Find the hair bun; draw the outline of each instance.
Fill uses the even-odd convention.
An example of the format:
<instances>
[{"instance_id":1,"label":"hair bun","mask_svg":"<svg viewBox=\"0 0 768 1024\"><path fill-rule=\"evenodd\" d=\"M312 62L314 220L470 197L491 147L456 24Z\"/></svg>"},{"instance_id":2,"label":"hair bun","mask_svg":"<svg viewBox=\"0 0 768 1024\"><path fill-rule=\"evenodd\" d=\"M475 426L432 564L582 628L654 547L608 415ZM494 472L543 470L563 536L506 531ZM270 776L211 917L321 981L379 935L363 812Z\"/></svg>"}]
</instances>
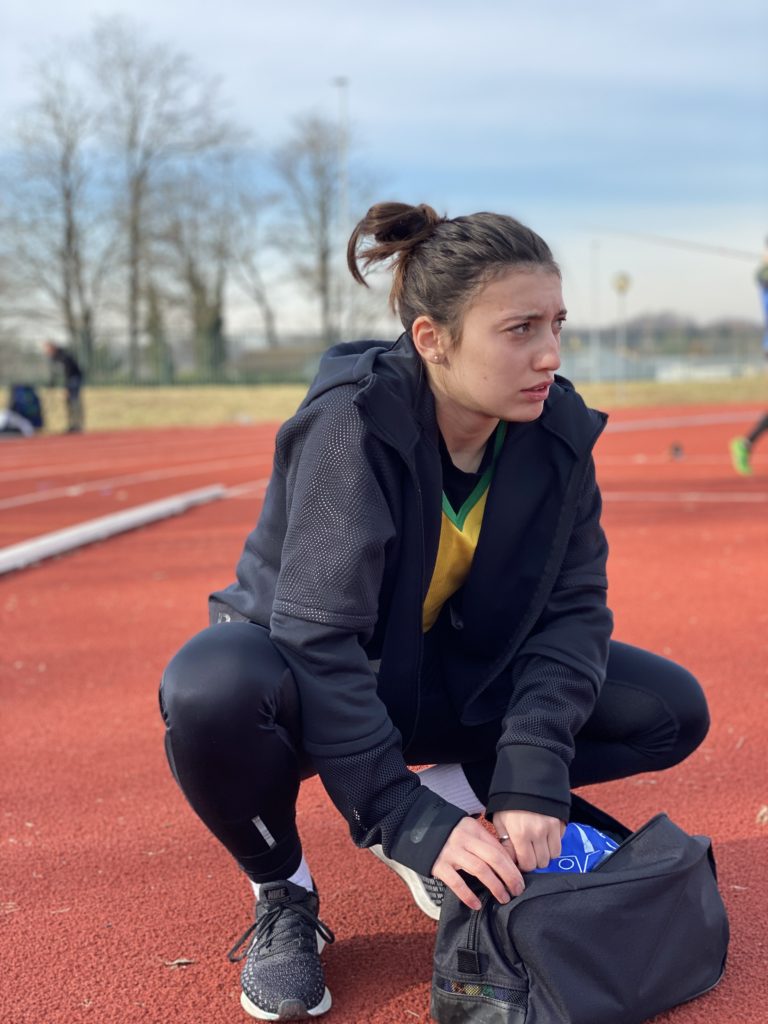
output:
<instances>
[{"instance_id":1,"label":"hair bun","mask_svg":"<svg viewBox=\"0 0 768 1024\"><path fill-rule=\"evenodd\" d=\"M374 264L393 259L395 277L399 280L410 255L417 246L432 236L437 226L446 221L433 208L423 203L417 206L394 202L382 202L371 207L352 232L347 249L347 264L354 279L362 284L366 284L361 268L367 270ZM365 243L365 238L372 238L374 243Z\"/></svg>"},{"instance_id":2,"label":"hair bun","mask_svg":"<svg viewBox=\"0 0 768 1024\"><path fill-rule=\"evenodd\" d=\"M377 242L388 242L421 241L430 234L433 228L443 220L432 207L425 204L414 206L396 203L385 203L372 208L367 216L373 220L380 220L380 225L373 235Z\"/></svg>"}]
</instances>

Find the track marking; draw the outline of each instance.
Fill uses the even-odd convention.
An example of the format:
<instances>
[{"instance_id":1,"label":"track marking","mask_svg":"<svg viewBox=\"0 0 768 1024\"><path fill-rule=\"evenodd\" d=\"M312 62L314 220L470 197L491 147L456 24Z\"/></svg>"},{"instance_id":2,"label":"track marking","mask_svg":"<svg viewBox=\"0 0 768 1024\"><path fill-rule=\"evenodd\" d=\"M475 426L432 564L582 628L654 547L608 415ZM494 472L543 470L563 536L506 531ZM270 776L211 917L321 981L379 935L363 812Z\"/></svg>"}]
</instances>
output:
<instances>
[{"instance_id":1,"label":"track marking","mask_svg":"<svg viewBox=\"0 0 768 1024\"><path fill-rule=\"evenodd\" d=\"M194 506L224 498L227 490L221 483L210 486L141 505L119 512L89 520L71 527L42 535L27 541L0 549L0 574L22 569L37 562L136 528L158 520L179 514Z\"/></svg>"},{"instance_id":2,"label":"track marking","mask_svg":"<svg viewBox=\"0 0 768 1024\"><path fill-rule=\"evenodd\" d=\"M226 498L235 499L254 496L262 498L265 494L270 478L263 478L258 480L238 485L235 485L227 489Z\"/></svg>"},{"instance_id":3,"label":"track marking","mask_svg":"<svg viewBox=\"0 0 768 1024\"><path fill-rule=\"evenodd\" d=\"M768 502L768 493L744 492L669 492L639 491L635 492L602 490L603 500L620 502L657 503L730 503L734 504L743 503L751 504Z\"/></svg>"},{"instance_id":4,"label":"track marking","mask_svg":"<svg viewBox=\"0 0 768 1024\"><path fill-rule=\"evenodd\" d=\"M253 467L255 461L251 458L224 459L161 469L91 481L87 483L77 484L32 492L0 500L0 510L19 507L65 497L78 497L82 494L107 488L167 479L187 475L193 475L210 471L218 472L227 469Z\"/></svg>"},{"instance_id":5,"label":"track marking","mask_svg":"<svg viewBox=\"0 0 768 1024\"><path fill-rule=\"evenodd\" d=\"M674 466L679 469L686 465L693 466L732 466L731 460L728 455L683 454L680 458L673 458L668 454L653 454L637 453L630 455L625 455L598 453L596 459L598 467L603 466L619 467L630 466L638 467L651 466ZM763 464L768 465L768 456L752 456L751 463L753 467Z\"/></svg>"},{"instance_id":6,"label":"track marking","mask_svg":"<svg viewBox=\"0 0 768 1024\"><path fill-rule=\"evenodd\" d=\"M36 466L27 465L19 469L0 472L0 482L8 483L50 475L59 477L70 474L80 474L116 468L116 461L121 463L120 468L127 469L134 466L147 467L147 452L124 459L115 456L87 462L48 464ZM254 453L253 445L242 445L243 453L231 451L233 446L228 446L228 456L239 455L272 459L272 449ZM217 450L216 445L211 445L211 452L198 450L194 453L178 453L178 465L185 465L184 458L194 457L199 461L201 457L214 458ZM167 454L161 451L155 461L167 460Z\"/></svg>"},{"instance_id":7,"label":"track marking","mask_svg":"<svg viewBox=\"0 0 768 1024\"><path fill-rule=\"evenodd\" d=\"M728 413L708 414L701 414L689 416L674 416L622 421L608 421L605 433L629 432L662 429L673 427L702 426L740 422L748 425L751 420L764 414L765 409L751 410Z\"/></svg>"}]
</instances>

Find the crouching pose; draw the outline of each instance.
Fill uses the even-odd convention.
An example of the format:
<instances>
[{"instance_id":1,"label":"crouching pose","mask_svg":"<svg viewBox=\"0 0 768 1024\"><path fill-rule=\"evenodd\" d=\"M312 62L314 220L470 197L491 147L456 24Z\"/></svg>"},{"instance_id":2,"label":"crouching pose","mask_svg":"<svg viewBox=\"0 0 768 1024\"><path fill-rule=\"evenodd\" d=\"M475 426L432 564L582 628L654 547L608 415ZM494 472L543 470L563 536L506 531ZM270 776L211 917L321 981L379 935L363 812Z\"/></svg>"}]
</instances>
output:
<instances>
[{"instance_id":1,"label":"crouching pose","mask_svg":"<svg viewBox=\"0 0 768 1024\"><path fill-rule=\"evenodd\" d=\"M305 401L277 435L272 476L258 524L245 541L235 583L211 596L211 624L174 655L160 688L168 757L175 777L197 814L243 868L256 894L255 920L229 956L242 960L242 1006L262 1021L319 1016L331 1006L318 951L333 934L319 918L319 898L297 829L295 807L301 781L315 772L347 822L355 845L368 848L404 880L422 911L436 919L446 885L471 908L480 904L465 878L472 875L502 904L523 890L525 874L558 855L572 788L672 766L692 752L706 734L709 716L701 688L687 671L656 655L610 640L612 619L606 604L606 547L592 453L606 417L588 408L568 381L558 377L560 333L566 316L559 270L545 241L513 218L489 213L443 219L429 207L386 202L373 207L352 233L347 260L357 282L369 267L386 260L394 276L391 298L405 329L395 342L360 341L336 345L326 353ZM416 774L408 765L432 765Z\"/></svg>"}]
</instances>

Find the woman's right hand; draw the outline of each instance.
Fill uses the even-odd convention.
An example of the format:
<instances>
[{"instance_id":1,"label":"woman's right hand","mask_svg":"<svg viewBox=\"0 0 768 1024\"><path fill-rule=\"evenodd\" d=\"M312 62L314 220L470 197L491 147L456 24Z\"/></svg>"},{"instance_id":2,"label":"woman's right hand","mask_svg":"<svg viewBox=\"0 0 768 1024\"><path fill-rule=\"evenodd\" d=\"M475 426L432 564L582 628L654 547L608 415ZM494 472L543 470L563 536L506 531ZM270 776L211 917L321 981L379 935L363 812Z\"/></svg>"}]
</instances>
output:
<instances>
[{"instance_id":1,"label":"woman's right hand","mask_svg":"<svg viewBox=\"0 0 768 1024\"><path fill-rule=\"evenodd\" d=\"M432 875L445 883L463 903L473 910L479 910L481 902L460 876L459 871L475 876L493 895L499 903L508 903L511 897L520 895L524 889L523 878L511 856L499 840L472 817L467 816L456 825L432 867Z\"/></svg>"}]
</instances>

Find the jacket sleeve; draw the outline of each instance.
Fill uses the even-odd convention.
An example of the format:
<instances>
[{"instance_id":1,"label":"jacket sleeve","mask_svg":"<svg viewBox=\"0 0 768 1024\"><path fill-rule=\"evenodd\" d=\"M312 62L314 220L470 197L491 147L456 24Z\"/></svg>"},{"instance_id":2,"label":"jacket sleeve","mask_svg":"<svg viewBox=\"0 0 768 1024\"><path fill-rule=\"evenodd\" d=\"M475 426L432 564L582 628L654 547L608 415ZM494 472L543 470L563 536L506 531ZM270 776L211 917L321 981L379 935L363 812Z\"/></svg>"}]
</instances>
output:
<instances>
[{"instance_id":1,"label":"jacket sleeve","mask_svg":"<svg viewBox=\"0 0 768 1024\"><path fill-rule=\"evenodd\" d=\"M512 697L505 716L487 808L489 813L507 809L530 810L567 820L570 806L569 766L574 754L574 737L592 712L604 679L613 618L607 606L607 542L600 523L601 499L595 477L594 464L590 462L569 544L552 594L534 629L518 653L512 671Z\"/></svg>"},{"instance_id":2,"label":"jacket sleeve","mask_svg":"<svg viewBox=\"0 0 768 1024\"><path fill-rule=\"evenodd\" d=\"M400 739L377 692L377 683L363 647L375 624L387 544L394 535L393 521L381 483L384 461L389 457L365 428L352 402L315 403L293 425L294 435L283 435L278 469L285 473L287 521L270 625L271 638L293 672L301 697L303 742L332 801L346 818L354 843L364 847L381 841L386 853L427 875L447 836L464 813L422 787L403 759Z\"/></svg>"}]
</instances>

